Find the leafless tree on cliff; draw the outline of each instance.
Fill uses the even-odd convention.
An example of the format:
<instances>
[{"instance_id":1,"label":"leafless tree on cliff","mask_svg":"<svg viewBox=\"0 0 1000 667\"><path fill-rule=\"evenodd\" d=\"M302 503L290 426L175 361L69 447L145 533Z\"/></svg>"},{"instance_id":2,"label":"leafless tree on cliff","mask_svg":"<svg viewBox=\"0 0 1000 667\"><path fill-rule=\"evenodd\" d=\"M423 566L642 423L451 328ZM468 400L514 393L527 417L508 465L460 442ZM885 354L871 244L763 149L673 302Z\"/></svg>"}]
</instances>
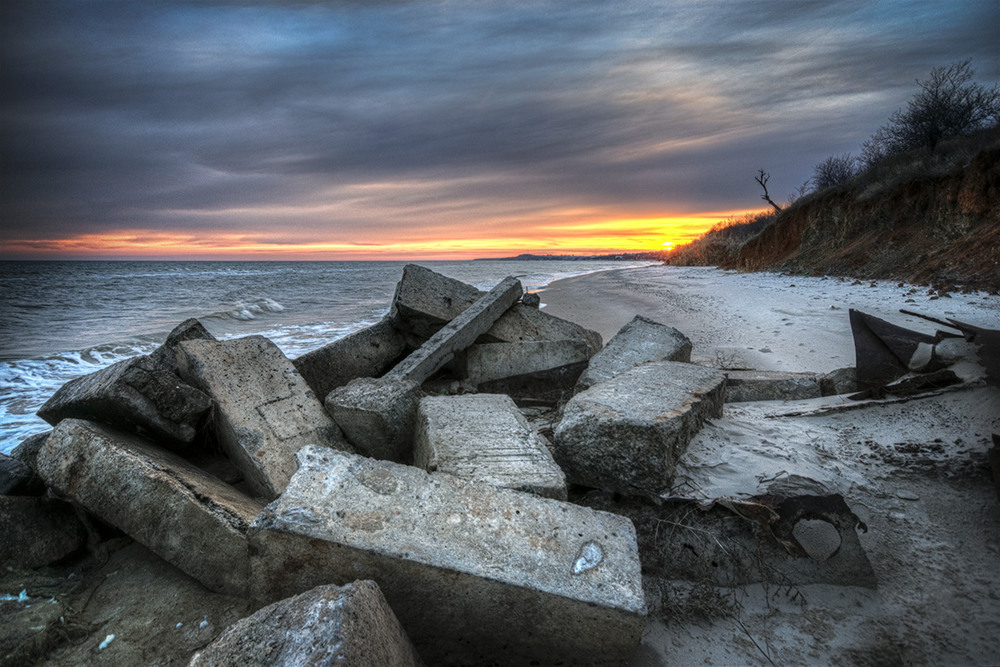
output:
<instances>
[{"instance_id":1,"label":"leafless tree on cliff","mask_svg":"<svg viewBox=\"0 0 1000 667\"><path fill-rule=\"evenodd\" d=\"M770 177L770 176L762 167L754 180L763 188L764 194L760 197L767 202L778 212L782 212L782 207L780 206L771 199L768 192L766 184Z\"/></svg>"}]
</instances>

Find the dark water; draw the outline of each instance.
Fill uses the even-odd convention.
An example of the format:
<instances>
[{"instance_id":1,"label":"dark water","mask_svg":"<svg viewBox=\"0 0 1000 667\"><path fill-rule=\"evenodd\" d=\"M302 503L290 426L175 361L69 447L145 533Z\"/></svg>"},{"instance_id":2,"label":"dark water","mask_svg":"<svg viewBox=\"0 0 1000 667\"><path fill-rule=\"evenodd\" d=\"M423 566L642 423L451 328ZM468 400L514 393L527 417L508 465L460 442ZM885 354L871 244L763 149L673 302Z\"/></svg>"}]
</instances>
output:
<instances>
[{"instance_id":1,"label":"dark water","mask_svg":"<svg viewBox=\"0 0 1000 667\"><path fill-rule=\"evenodd\" d=\"M387 312L405 262L77 262L0 262L0 452L8 452L23 438L48 427L33 414L59 386L71 379L157 347L173 327L189 317L197 317L219 339L258 334L271 338L291 359L375 322ZM518 275L526 289L538 289L558 278L625 266L623 262L498 261L420 262L428 268L488 290L506 275Z\"/></svg>"}]
</instances>

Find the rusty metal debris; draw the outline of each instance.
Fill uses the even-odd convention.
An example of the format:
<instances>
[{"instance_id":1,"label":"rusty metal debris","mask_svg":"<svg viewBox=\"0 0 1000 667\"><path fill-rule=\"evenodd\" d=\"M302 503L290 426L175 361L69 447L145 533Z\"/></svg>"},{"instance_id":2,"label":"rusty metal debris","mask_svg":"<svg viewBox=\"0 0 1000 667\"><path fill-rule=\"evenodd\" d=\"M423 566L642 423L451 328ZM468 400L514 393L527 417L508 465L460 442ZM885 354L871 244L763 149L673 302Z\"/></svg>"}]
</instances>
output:
<instances>
[{"instance_id":1,"label":"rusty metal debris","mask_svg":"<svg viewBox=\"0 0 1000 667\"><path fill-rule=\"evenodd\" d=\"M882 386L900 377L909 371L910 364L921 343L932 346L935 342L934 337L907 329L860 311L851 309L849 314L855 347L857 380L859 384L869 387Z\"/></svg>"},{"instance_id":2,"label":"rusty metal debris","mask_svg":"<svg viewBox=\"0 0 1000 667\"><path fill-rule=\"evenodd\" d=\"M902 313L922 318L958 330L962 335L938 330L934 336L904 328L863 312L852 309L849 314L855 347L857 382L867 390L850 398L880 398L887 394L904 396L927 390L937 389L961 382L953 372L943 370L946 364L937 354L936 345L945 339L962 337L976 346L976 353L986 372L986 383L1000 387L1000 331L985 328L951 319L944 320L901 309ZM917 371L924 374L891 384L911 371Z\"/></svg>"}]
</instances>

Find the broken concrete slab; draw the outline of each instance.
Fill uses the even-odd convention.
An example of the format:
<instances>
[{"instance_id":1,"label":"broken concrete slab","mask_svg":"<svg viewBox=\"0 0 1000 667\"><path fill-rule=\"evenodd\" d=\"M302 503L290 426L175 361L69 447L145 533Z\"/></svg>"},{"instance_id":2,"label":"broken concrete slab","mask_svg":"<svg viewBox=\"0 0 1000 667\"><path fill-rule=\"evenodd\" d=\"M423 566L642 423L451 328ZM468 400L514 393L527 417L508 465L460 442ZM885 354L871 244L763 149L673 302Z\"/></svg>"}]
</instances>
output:
<instances>
[{"instance_id":1,"label":"broken concrete slab","mask_svg":"<svg viewBox=\"0 0 1000 667\"><path fill-rule=\"evenodd\" d=\"M585 343L590 351L591 356L602 348L603 341L599 333L584 328L572 322L548 314L544 311L521 304L516 304L500 318L486 335L500 342L515 342L535 340L572 340Z\"/></svg>"},{"instance_id":2,"label":"broken concrete slab","mask_svg":"<svg viewBox=\"0 0 1000 667\"><path fill-rule=\"evenodd\" d=\"M386 318L373 325L309 352L293 360L295 367L320 399L324 399L333 389L345 385L353 379L364 377L378 377L398 363L405 355L407 348L405 337L393 325L391 320Z\"/></svg>"},{"instance_id":3,"label":"broken concrete slab","mask_svg":"<svg viewBox=\"0 0 1000 667\"><path fill-rule=\"evenodd\" d=\"M466 479L537 494L545 497L566 500L566 477L555 462L545 440L533 430L510 397L499 394L470 394L459 396L435 396L423 398L420 402L414 444L414 465L430 472L444 472Z\"/></svg>"},{"instance_id":4,"label":"broken concrete slab","mask_svg":"<svg viewBox=\"0 0 1000 667\"><path fill-rule=\"evenodd\" d=\"M414 667L424 664L374 581L357 581L343 586L324 585L267 606L229 626L219 637L192 657L188 667L300 665L327 665L342 664L360 667Z\"/></svg>"},{"instance_id":5,"label":"broken concrete slab","mask_svg":"<svg viewBox=\"0 0 1000 667\"><path fill-rule=\"evenodd\" d=\"M284 598L323 583L344 583L362 578L376 581L427 664L531 663L622 664L636 648L645 623L645 609L634 529L627 518L445 475L432 475L419 469L322 448L306 447L298 455L300 467L285 492L256 518L251 530L253 594L262 603Z\"/></svg>"},{"instance_id":6,"label":"broken concrete slab","mask_svg":"<svg viewBox=\"0 0 1000 667\"><path fill-rule=\"evenodd\" d=\"M437 273L419 265L409 264L404 269L402 277L397 286L389 316L400 330L411 332L425 339L431 336L447 323L459 315L483 294L473 286ZM520 303L513 306L497 320L484 337L484 342L515 342L533 340L573 340L586 343L592 355L602 348L601 336L574 323L550 315L539 309Z\"/></svg>"},{"instance_id":7,"label":"broken concrete slab","mask_svg":"<svg viewBox=\"0 0 1000 667\"><path fill-rule=\"evenodd\" d=\"M577 383L577 391L582 391L598 383L609 379L640 364L652 361L668 361L689 362L692 348L691 341L682 333L676 329L656 322L637 314L632 320L619 330L606 346L594 355L587 368L582 374Z\"/></svg>"},{"instance_id":8,"label":"broken concrete slab","mask_svg":"<svg viewBox=\"0 0 1000 667\"><path fill-rule=\"evenodd\" d=\"M777 400L801 400L822 397L819 379L815 374L777 371L745 370L726 370L727 381L726 388L726 403Z\"/></svg>"},{"instance_id":9,"label":"broken concrete slab","mask_svg":"<svg viewBox=\"0 0 1000 667\"><path fill-rule=\"evenodd\" d=\"M598 488L612 488L622 492L657 495L672 483L677 461L706 418L721 417L725 388L725 375L719 371L680 362L662 361L642 364L577 394L566 404L563 417L555 432L555 458L572 483Z\"/></svg>"},{"instance_id":10,"label":"broken concrete slab","mask_svg":"<svg viewBox=\"0 0 1000 667\"><path fill-rule=\"evenodd\" d=\"M584 342L570 340L556 341L526 341L515 343L501 343L479 344L469 347L466 353L465 375L470 382L477 385L492 381L549 371L569 366L576 366L582 369L590 357L589 349Z\"/></svg>"},{"instance_id":11,"label":"broken concrete slab","mask_svg":"<svg viewBox=\"0 0 1000 667\"><path fill-rule=\"evenodd\" d=\"M526 292L521 299L521 303L528 307L533 308L539 308L541 304L540 296L536 293L532 292Z\"/></svg>"},{"instance_id":12,"label":"broken concrete slab","mask_svg":"<svg viewBox=\"0 0 1000 667\"><path fill-rule=\"evenodd\" d=\"M239 595L247 593L248 569L246 531L262 505L168 451L159 449L132 435L113 431L104 426L80 420L66 419L57 426L39 453L37 470L53 491L72 500L111 525L115 526L212 590Z\"/></svg>"},{"instance_id":13,"label":"broken concrete slab","mask_svg":"<svg viewBox=\"0 0 1000 667\"><path fill-rule=\"evenodd\" d=\"M173 370L147 355L127 359L95 372L72 380L55 392L38 411L38 416L54 426L66 418L86 419L110 425L182 447L194 440L200 423L212 406L210 398L204 393L184 382Z\"/></svg>"},{"instance_id":14,"label":"broken concrete slab","mask_svg":"<svg viewBox=\"0 0 1000 667\"><path fill-rule=\"evenodd\" d=\"M389 379L412 380L421 384L453 358L456 353L464 350L491 327L494 322L518 299L524 291L519 280L508 276L489 292L481 297L438 331L422 346L383 376Z\"/></svg>"},{"instance_id":15,"label":"broken concrete slab","mask_svg":"<svg viewBox=\"0 0 1000 667\"><path fill-rule=\"evenodd\" d=\"M413 437L418 407L422 394L419 384L411 380L396 380L385 378L358 378L341 387L334 389L326 398L324 405L351 444L363 455L377 459L408 463L413 460Z\"/></svg>"},{"instance_id":16,"label":"broken concrete slab","mask_svg":"<svg viewBox=\"0 0 1000 667\"><path fill-rule=\"evenodd\" d=\"M14 458L29 466L32 470L36 470L37 466L37 455L45 441L52 431L49 430L44 432L32 435L24 439L11 451L10 455Z\"/></svg>"},{"instance_id":17,"label":"broken concrete slab","mask_svg":"<svg viewBox=\"0 0 1000 667\"><path fill-rule=\"evenodd\" d=\"M182 377L215 400L214 425L221 446L256 494L269 499L281 493L295 469L294 454L305 444L314 444L353 451L319 400L291 362L271 341L259 335L225 341L191 340L180 343L177 350L177 359Z\"/></svg>"},{"instance_id":18,"label":"broken concrete slab","mask_svg":"<svg viewBox=\"0 0 1000 667\"><path fill-rule=\"evenodd\" d=\"M6 454L0 453L0 496L35 496L42 495L45 491L44 484L31 467L19 460Z\"/></svg>"},{"instance_id":19,"label":"broken concrete slab","mask_svg":"<svg viewBox=\"0 0 1000 667\"><path fill-rule=\"evenodd\" d=\"M178 325L169 333L164 343L148 356L159 366L176 372L177 368L176 355L177 346L184 340L217 340L196 318L189 318Z\"/></svg>"},{"instance_id":20,"label":"broken concrete slab","mask_svg":"<svg viewBox=\"0 0 1000 667\"><path fill-rule=\"evenodd\" d=\"M38 568L66 558L83 548L86 541L86 530L69 503L51 498L19 496L0 496L0 561L5 567L24 568Z\"/></svg>"},{"instance_id":21,"label":"broken concrete slab","mask_svg":"<svg viewBox=\"0 0 1000 667\"><path fill-rule=\"evenodd\" d=\"M845 367L823 374L819 378L822 396L827 396L854 393L861 390L857 380L855 367Z\"/></svg>"}]
</instances>

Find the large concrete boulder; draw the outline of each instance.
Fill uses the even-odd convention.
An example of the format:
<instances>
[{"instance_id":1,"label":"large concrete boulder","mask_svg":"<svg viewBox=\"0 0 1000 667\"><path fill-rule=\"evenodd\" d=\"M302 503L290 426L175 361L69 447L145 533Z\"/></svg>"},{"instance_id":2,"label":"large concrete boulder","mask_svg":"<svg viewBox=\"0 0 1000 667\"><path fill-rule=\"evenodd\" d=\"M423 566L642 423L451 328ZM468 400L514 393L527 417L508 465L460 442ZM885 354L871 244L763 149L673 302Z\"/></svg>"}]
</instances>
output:
<instances>
[{"instance_id":1,"label":"large concrete boulder","mask_svg":"<svg viewBox=\"0 0 1000 667\"><path fill-rule=\"evenodd\" d=\"M159 449L134 436L81 420L67 419L59 423L38 455L38 472L53 491L74 501L96 516L115 526L212 590L237 595L246 595L248 578L247 529L262 505L168 451Z\"/></svg>"},{"instance_id":2,"label":"large concrete boulder","mask_svg":"<svg viewBox=\"0 0 1000 667\"><path fill-rule=\"evenodd\" d=\"M675 328L663 325L640 315L636 316L620 330L608 343L605 347L591 358L588 367L581 375L577 384L577 391L581 391L600 382L607 380L631 368L650 361L668 361L689 362L692 348L691 341L682 333Z\"/></svg>"},{"instance_id":3,"label":"large concrete boulder","mask_svg":"<svg viewBox=\"0 0 1000 667\"><path fill-rule=\"evenodd\" d=\"M37 456L47 437L51 434L51 430L29 436L21 441L10 453L11 457L16 459L27 465L34 471L37 467Z\"/></svg>"},{"instance_id":4,"label":"large concrete boulder","mask_svg":"<svg viewBox=\"0 0 1000 667\"><path fill-rule=\"evenodd\" d=\"M537 494L541 496L565 500L567 492L565 475L555 462L543 437L535 432L509 396L498 394L468 394L470 395L425 397L420 401L414 445L414 464L430 472L442 472L493 485Z\"/></svg>"},{"instance_id":5,"label":"large concrete boulder","mask_svg":"<svg viewBox=\"0 0 1000 667\"><path fill-rule=\"evenodd\" d=\"M468 348L466 355L466 377L473 384L480 385L485 383L531 375L546 375L555 376L558 368L575 367L582 371L590 357L589 347L581 341L564 340L556 341L526 341L515 343L495 343L474 345Z\"/></svg>"},{"instance_id":6,"label":"large concrete boulder","mask_svg":"<svg viewBox=\"0 0 1000 667\"><path fill-rule=\"evenodd\" d=\"M57 390L38 411L38 416L54 426L66 418L87 419L144 435L168 444L185 445L194 440L201 422L211 407L211 400L206 394L182 381L173 369L165 365L152 355L127 359L95 372L72 380Z\"/></svg>"},{"instance_id":7,"label":"large concrete boulder","mask_svg":"<svg viewBox=\"0 0 1000 667\"><path fill-rule=\"evenodd\" d=\"M800 400L817 398L822 395L819 378L814 374L777 371L745 370L727 370L726 403L739 402L781 400Z\"/></svg>"},{"instance_id":8,"label":"large concrete boulder","mask_svg":"<svg viewBox=\"0 0 1000 667\"><path fill-rule=\"evenodd\" d=\"M333 389L345 385L353 379L367 377L378 377L398 363L407 351L406 340L402 333L393 327L390 319L383 319L378 323L311 351L293 360L295 367L320 399L325 398Z\"/></svg>"},{"instance_id":9,"label":"large concrete boulder","mask_svg":"<svg viewBox=\"0 0 1000 667\"><path fill-rule=\"evenodd\" d=\"M572 483L598 488L612 488L627 494L658 494L671 485L678 459L707 417L721 417L725 386L725 375L715 370L680 362L661 361L640 365L575 395L565 406L564 415L555 432L555 458Z\"/></svg>"},{"instance_id":10,"label":"large concrete boulder","mask_svg":"<svg viewBox=\"0 0 1000 667\"><path fill-rule=\"evenodd\" d=\"M404 269L403 275L397 286L389 316L398 328L428 339L447 323L459 315L484 294L473 286L437 273L419 265L409 264ZM516 304L500 317L485 335L483 342L516 342L534 340L572 340L585 343L592 354L601 349L602 341L600 335L571 322L549 315L543 311L523 304Z\"/></svg>"},{"instance_id":11,"label":"large concrete boulder","mask_svg":"<svg viewBox=\"0 0 1000 667\"><path fill-rule=\"evenodd\" d=\"M344 583L361 578L375 580L427 664L621 664L636 649L645 623L645 608L634 529L627 518L445 475L432 475L419 469L322 448L306 447L298 455L300 467L285 492L255 519L251 533L254 598L264 602L281 599L325 583Z\"/></svg>"},{"instance_id":12,"label":"large concrete boulder","mask_svg":"<svg viewBox=\"0 0 1000 667\"><path fill-rule=\"evenodd\" d=\"M71 504L57 499L38 497L28 497L0 496L0 561L5 567L24 568L35 568L44 566L63 559L81 550L86 542L86 532Z\"/></svg>"},{"instance_id":13,"label":"large concrete boulder","mask_svg":"<svg viewBox=\"0 0 1000 667\"><path fill-rule=\"evenodd\" d=\"M854 393L862 390L862 386L857 382L856 368L852 367L844 367L824 374L819 377L819 382L823 396L846 394Z\"/></svg>"},{"instance_id":14,"label":"large concrete boulder","mask_svg":"<svg viewBox=\"0 0 1000 667\"><path fill-rule=\"evenodd\" d=\"M192 657L188 667L270 667L276 665L350 665L354 667L415 667L423 664L378 587L373 581L358 581L342 586L324 585L267 606L229 626L219 637Z\"/></svg>"},{"instance_id":15,"label":"large concrete boulder","mask_svg":"<svg viewBox=\"0 0 1000 667\"><path fill-rule=\"evenodd\" d=\"M157 365L172 370L177 371L176 355L177 347L181 342L188 340L217 340L196 318L189 318L178 325L169 333L164 343L149 355Z\"/></svg>"},{"instance_id":16,"label":"large concrete boulder","mask_svg":"<svg viewBox=\"0 0 1000 667\"><path fill-rule=\"evenodd\" d=\"M413 439L417 410L422 394L419 383L409 380L397 380L378 378L358 378L330 392L324 403L327 410L357 452L372 458L407 463L413 460Z\"/></svg>"},{"instance_id":17,"label":"large concrete boulder","mask_svg":"<svg viewBox=\"0 0 1000 667\"><path fill-rule=\"evenodd\" d=\"M454 358L455 354L463 351L491 327L494 322L522 295L523 289L517 278L507 277L490 291L482 296L437 332L425 343L385 374L386 378L411 380L422 383Z\"/></svg>"},{"instance_id":18,"label":"large concrete boulder","mask_svg":"<svg viewBox=\"0 0 1000 667\"><path fill-rule=\"evenodd\" d=\"M295 470L294 453L308 443L353 451L319 400L288 358L269 340L260 335L225 341L191 340L180 343L177 350L177 360L182 377L215 400L214 423L222 448L242 473L255 494L269 499L281 494Z\"/></svg>"},{"instance_id":19,"label":"large concrete boulder","mask_svg":"<svg viewBox=\"0 0 1000 667\"><path fill-rule=\"evenodd\" d=\"M44 484L29 465L9 455L0 453L0 496L12 495L23 496L37 496L45 493Z\"/></svg>"}]
</instances>

